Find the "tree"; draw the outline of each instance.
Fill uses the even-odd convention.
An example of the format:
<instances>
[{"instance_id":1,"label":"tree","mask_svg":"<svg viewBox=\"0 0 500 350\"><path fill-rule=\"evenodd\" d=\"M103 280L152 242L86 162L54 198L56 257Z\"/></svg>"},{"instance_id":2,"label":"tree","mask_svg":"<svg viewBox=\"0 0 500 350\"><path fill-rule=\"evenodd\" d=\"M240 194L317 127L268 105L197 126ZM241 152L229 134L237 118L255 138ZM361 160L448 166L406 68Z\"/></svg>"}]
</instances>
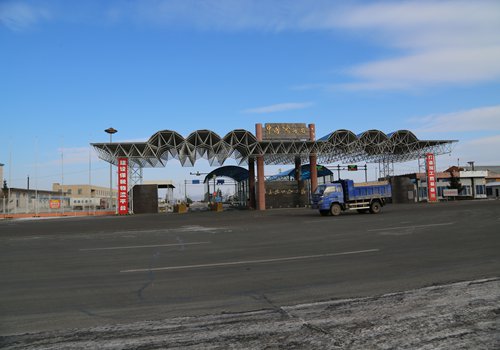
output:
<instances>
[{"instance_id":1,"label":"tree","mask_svg":"<svg viewBox=\"0 0 500 350\"><path fill-rule=\"evenodd\" d=\"M463 187L459 180L459 179L452 170L449 171L450 175L450 184L448 185L448 189L456 189L459 194L462 191Z\"/></svg>"}]
</instances>

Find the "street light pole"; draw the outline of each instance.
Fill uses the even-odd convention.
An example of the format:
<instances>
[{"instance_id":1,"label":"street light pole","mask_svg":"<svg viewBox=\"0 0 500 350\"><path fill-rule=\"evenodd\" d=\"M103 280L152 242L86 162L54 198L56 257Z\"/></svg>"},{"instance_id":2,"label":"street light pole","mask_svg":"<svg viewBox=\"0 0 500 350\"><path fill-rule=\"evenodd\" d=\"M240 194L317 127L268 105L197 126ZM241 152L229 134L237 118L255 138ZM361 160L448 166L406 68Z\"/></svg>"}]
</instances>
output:
<instances>
[{"instance_id":1,"label":"street light pole","mask_svg":"<svg viewBox=\"0 0 500 350\"><path fill-rule=\"evenodd\" d=\"M112 209L112 202L113 198L112 189L112 163L110 160L110 179L109 198L108 209ZM117 131L117 130L111 127L103 131L109 134L110 138L110 145L112 142L112 135L116 133Z\"/></svg>"},{"instance_id":2,"label":"street light pole","mask_svg":"<svg viewBox=\"0 0 500 350\"><path fill-rule=\"evenodd\" d=\"M474 174L471 174L471 186L472 198L474 199L476 195L475 190ZM471 171L474 172L475 170L474 165L474 161L468 161L470 162L466 162L470 165L471 169Z\"/></svg>"}]
</instances>

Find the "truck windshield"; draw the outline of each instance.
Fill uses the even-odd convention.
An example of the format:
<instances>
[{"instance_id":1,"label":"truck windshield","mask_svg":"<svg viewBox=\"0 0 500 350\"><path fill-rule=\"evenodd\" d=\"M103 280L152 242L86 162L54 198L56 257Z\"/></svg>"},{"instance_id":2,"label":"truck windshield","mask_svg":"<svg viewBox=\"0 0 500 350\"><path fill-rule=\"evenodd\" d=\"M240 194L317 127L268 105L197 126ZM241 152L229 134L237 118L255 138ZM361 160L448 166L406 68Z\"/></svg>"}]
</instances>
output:
<instances>
[{"instance_id":1,"label":"truck windshield","mask_svg":"<svg viewBox=\"0 0 500 350\"><path fill-rule=\"evenodd\" d=\"M315 192L313 193L319 195L323 195L323 193L325 190L326 186L325 185L321 185L317 187Z\"/></svg>"},{"instance_id":2,"label":"truck windshield","mask_svg":"<svg viewBox=\"0 0 500 350\"><path fill-rule=\"evenodd\" d=\"M334 192L339 192L337 188L337 186L329 186L323 191L325 192L322 194L326 194Z\"/></svg>"},{"instance_id":3,"label":"truck windshield","mask_svg":"<svg viewBox=\"0 0 500 350\"><path fill-rule=\"evenodd\" d=\"M339 191L338 186L333 185L322 185L318 186L314 194L322 196L321 195L327 194L333 192L340 192L340 189Z\"/></svg>"}]
</instances>

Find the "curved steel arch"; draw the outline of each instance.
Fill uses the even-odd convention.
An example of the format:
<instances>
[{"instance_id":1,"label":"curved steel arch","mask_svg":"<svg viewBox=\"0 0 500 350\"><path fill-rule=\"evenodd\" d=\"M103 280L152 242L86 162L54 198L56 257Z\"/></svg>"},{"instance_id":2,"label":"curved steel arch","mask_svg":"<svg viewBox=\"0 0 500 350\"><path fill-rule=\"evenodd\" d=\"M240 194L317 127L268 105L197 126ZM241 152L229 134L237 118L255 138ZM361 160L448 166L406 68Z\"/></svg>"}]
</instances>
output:
<instances>
[{"instance_id":1,"label":"curved steel arch","mask_svg":"<svg viewBox=\"0 0 500 350\"><path fill-rule=\"evenodd\" d=\"M239 182L249 179L249 171L242 167L230 165L229 166L225 166L217 168L205 176L203 183L207 183L211 179L212 179L214 175L220 177L227 177Z\"/></svg>"},{"instance_id":2,"label":"curved steel arch","mask_svg":"<svg viewBox=\"0 0 500 350\"><path fill-rule=\"evenodd\" d=\"M451 146L457 140L420 140L409 130L398 130L387 135L379 130L368 130L356 136L351 130L342 129L334 131L315 141L293 140L270 140L258 141L255 135L244 129L236 129L229 132L222 138L215 132L205 129L193 131L186 139L173 130L158 131L145 142L127 143L91 143L100 158L110 163L117 164L117 157L128 157L132 165L140 167L164 167L169 160L176 159L184 166L193 166L198 159L207 159L210 165L221 165L229 158L233 158L240 164L248 163L248 159L263 156L265 164L293 164L298 156L305 164L311 154L315 154L319 162L328 164L335 162L403 162L415 159L422 158L425 153L431 152L438 155L451 152Z\"/></svg>"}]
</instances>

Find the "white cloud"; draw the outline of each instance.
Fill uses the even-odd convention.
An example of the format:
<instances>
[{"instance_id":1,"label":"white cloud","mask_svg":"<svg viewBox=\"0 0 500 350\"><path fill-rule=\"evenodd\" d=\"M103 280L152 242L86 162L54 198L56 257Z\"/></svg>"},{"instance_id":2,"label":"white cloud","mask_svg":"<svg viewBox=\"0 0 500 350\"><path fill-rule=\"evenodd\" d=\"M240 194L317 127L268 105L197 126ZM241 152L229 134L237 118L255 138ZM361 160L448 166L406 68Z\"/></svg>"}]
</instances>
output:
<instances>
[{"instance_id":1,"label":"white cloud","mask_svg":"<svg viewBox=\"0 0 500 350\"><path fill-rule=\"evenodd\" d=\"M348 87L352 89L403 89L424 87L439 84L467 84L500 79L500 10L500 3L491 1L442 1L438 2L422 1L410 1L408 2L375 4L351 9L345 13L337 24L341 27L359 31L369 31L387 45L401 48L405 51L398 57L369 62L352 67L347 71L358 81Z\"/></svg>"},{"instance_id":2,"label":"white cloud","mask_svg":"<svg viewBox=\"0 0 500 350\"><path fill-rule=\"evenodd\" d=\"M1 24L14 31L22 31L34 25L42 20L46 20L50 18L50 14L48 10L43 8L32 6L25 3L17 2L5 2L0 4L0 24Z\"/></svg>"},{"instance_id":3,"label":"white cloud","mask_svg":"<svg viewBox=\"0 0 500 350\"><path fill-rule=\"evenodd\" d=\"M432 115L410 120L414 122L421 124L415 131L420 132L460 132L483 131L500 131L500 105L490 106L438 115Z\"/></svg>"},{"instance_id":4,"label":"white cloud","mask_svg":"<svg viewBox=\"0 0 500 350\"><path fill-rule=\"evenodd\" d=\"M498 21L500 17L500 5L497 1L485 0L478 0L473 2L461 0L429 1L417 1L387 1L370 4L347 7L336 16L330 17L324 27L338 27L359 30L376 31L377 35L382 34L381 40L391 39L387 44L410 48L420 47L421 48L451 46L486 45L499 42L496 30L500 27ZM322 22L318 19L313 19L319 26Z\"/></svg>"},{"instance_id":5,"label":"white cloud","mask_svg":"<svg viewBox=\"0 0 500 350\"><path fill-rule=\"evenodd\" d=\"M483 47L471 50L466 48L438 49L398 58L364 64L351 69L350 73L355 77L370 83L384 84L398 87L409 87L441 83L467 83L500 79L500 45L495 47Z\"/></svg>"},{"instance_id":6,"label":"white cloud","mask_svg":"<svg viewBox=\"0 0 500 350\"><path fill-rule=\"evenodd\" d=\"M339 88L353 90L396 90L421 88L441 84L472 84L487 81L499 81L500 74L500 1L490 0L454 0L432 1L428 0L365 2L337 2L326 0L264 1L248 0L143 0L126 2L98 3L94 6L81 6L80 12L67 7L67 17L78 18L81 12L86 13L85 20L125 22L213 31L236 31L253 30L270 32L291 31L333 31L356 35L384 47L395 48L399 51L391 57L369 61L346 68L344 72L350 80L342 84L310 84L309 87ZM50 17L50 12L35 2L31 4L11 1L0 5L0 21L11 30L20 30Z\"/></svg>"},{"instance_id":7,"label":"white cloud","mask_svg":"<svg viewBox=\"0 0 500 350\"><path fill-rule=\"evenodd\" d=\"M459 158L461 165L468 161L474 161L478 165L497 165L500 163L498 153L499 148L500 150L500 135L496 135L469 140L458 143L453 153L453 156Z\"/></svg>"},{"instance_id":8,"label":"white cloud","mask_svg":"<svg viewBox=\"0 0 500 350\"><path fill-rule=\"evenodd\" d=\"M248 109L244 110L243 113L249 113L262 114L279 112L286 111L304 109L309 107L313 105L313 103L309 102L305 102L307 103L284 103L267 106L260 107Z\"/></svg>"},{"instance_id":9,"label":"white cloud","mask_svg":"<svg viewBox=\"0 0 500 350\"><path fill-rule=\"evenodd\" d=\"M475 139L467 141L467 144L472 146L487 147L491 147L495 150L495 154L497 154L497 152L500 148L500 134L496 135L482 138L478 139Z\"/></svg>"}]
</instances>

